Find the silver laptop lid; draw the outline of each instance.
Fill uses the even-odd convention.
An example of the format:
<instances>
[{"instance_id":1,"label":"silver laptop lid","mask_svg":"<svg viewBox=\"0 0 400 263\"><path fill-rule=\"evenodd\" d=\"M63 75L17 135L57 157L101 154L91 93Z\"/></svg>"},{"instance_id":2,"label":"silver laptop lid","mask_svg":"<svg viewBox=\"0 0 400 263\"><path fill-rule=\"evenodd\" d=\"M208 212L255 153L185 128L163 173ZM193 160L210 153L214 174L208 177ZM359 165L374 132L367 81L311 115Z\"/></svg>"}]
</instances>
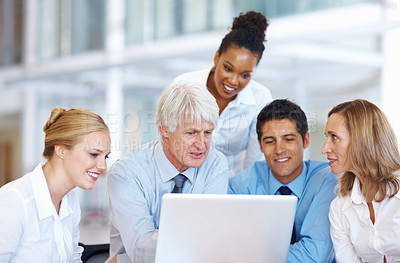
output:
<instances>
[{"instance_id":1,"label":"silver laptop lid","mask_svg":"<svg viewBox=\"0 0 400 263\"><path fill-rule=\"evenodd\" d=\"M241 263L246 262L259 263L286 263L289 249L297 201L297 197L293 196L269 195L222 195L200 194L165 194L163 198L161 211L156 258L156 263Z\"/></svg>"}]
</instances>

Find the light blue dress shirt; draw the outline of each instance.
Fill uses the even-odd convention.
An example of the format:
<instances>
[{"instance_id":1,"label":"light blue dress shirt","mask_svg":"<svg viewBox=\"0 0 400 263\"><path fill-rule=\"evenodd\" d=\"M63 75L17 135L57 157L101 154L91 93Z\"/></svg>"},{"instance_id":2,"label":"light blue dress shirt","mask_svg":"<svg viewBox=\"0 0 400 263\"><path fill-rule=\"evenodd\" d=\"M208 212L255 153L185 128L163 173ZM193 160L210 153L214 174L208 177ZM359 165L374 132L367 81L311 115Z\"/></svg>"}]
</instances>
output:
<instances>
[{"instance_id":1,"label":"light blue dress shirt","mask_svg":"<svg viewBox=\"0 0 400 263\"><path fill-rule=\"evenodd\" d=\"M295 220L296 243L290 245L288 259L287 263L326 262L334 262L334 254L332 242L330 236L330 225L328 216L330 203L336 196L334 189L337 183L337 179L326 162L309 160L303 162L303 169L301 174L294 180L287 185L298 198ZM271 170L265 161L261 162L257 162L250 168L230 179L228 192L232 194L279 195L278 189L283 185L272 175Z\"/></svg>"},{"instance_id":2,"label":"light blue dress shirt","mask_svg":"<svg viewBox=\"0 0 400 263\"><path fill-rule=\"evenodd\" d=\"M235 99L230 102L220 115L217 126L213 131L212 142L214 147L225 155L228 161L228 165L230 170L230 175L233 176L245 169L250 167L254 162L264 160L264 156L260 150L257 138L256 127L257 117L262 108L272 101L272 97L270 91L265 87L254 80L250 80L246 87L238 93ZM197 83L207 88L207 81L210 73L210 69L206 69L198 71L190 72L178 76L175 80L185 80Z\"/></svg>"},{"instance_id":3,"label":"light blue dress shirt","mask_svg":"<svg viewBox=\"0 0 400 263\"><path fill-rule=\"evenodd\" d=\"M109 193L111 208L110 259L118 254L118 262L154 262L159 223L162 196L166 193L170 193L174 187L173 179L179 172L170 162L165 155L160 140L145 145L132 151L126 156L114 164L108 178ZM227 192L229 175L227 161L224 155L211 147L204 163L199 168L189 168L182 173L188 178L183 187L183 193L198 193L223 194Z\"/></svg>"}]
</instances>

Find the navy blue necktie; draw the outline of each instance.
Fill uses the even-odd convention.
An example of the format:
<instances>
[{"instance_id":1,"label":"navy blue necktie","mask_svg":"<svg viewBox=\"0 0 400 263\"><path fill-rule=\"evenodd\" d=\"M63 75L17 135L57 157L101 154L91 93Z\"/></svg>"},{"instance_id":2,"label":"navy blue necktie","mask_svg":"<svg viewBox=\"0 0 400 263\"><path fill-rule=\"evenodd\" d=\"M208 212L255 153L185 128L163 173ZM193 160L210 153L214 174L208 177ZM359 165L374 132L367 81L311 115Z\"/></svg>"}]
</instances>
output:
<instances>
[{"instance_id":1,"label":"navy blue necktie","mask_svg":"<svg viewBox=\"0 0 400 263\"><path fill-rule=\"evenodd\" d=\"M278 190L281 194L282 195L291 195L292 191L286 186L281 186ZM291 237L291 243L289 244L294 244L296 241L295 229L295 225L293 224L292 236Z\"/></svg>"},{"instance_id":2,"label":"navy blue necktie","mask_svg":"<svg viewBox=\"0 0 400 263\"><path fill-rule=\"evenodd\" d=\"M186 176L182 174L179 174L173 178L174 182L175 182L175 186L172 192L173 193L182 193L182 191L184 183L187 179L187 177Z\"/></svg>"}]
</instances>

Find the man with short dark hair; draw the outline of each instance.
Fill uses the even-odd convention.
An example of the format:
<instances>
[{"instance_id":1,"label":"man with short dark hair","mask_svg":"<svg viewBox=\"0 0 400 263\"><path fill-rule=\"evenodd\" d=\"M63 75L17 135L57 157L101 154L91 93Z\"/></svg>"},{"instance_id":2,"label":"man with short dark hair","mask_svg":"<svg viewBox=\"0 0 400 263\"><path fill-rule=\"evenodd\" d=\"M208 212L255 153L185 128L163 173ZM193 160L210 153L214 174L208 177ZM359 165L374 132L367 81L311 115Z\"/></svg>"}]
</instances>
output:
<instances>
[{"instance_id":1,"label":"man with short dark hair","mask_svg":"<svg viewBox=\"0 0 400 263\"><path fill-rule=\"evenodd\" d=\"M328 216L330 203L335 197L334 188L337 182L335 176L326 162L310 160L303 161L304 150L309 146L310 138L306 116L299 106L288 100L275 100L264 108L258 115L257 124L257 132L260 149L264 154L266 161L257 162L251 167L229 180L229 193L242 194L287 195L295 195L298 199L292 238L287 263L309 262L332 262L334 256L332 242L330 236L330 226Z\"/></svg>"}]
</instances>

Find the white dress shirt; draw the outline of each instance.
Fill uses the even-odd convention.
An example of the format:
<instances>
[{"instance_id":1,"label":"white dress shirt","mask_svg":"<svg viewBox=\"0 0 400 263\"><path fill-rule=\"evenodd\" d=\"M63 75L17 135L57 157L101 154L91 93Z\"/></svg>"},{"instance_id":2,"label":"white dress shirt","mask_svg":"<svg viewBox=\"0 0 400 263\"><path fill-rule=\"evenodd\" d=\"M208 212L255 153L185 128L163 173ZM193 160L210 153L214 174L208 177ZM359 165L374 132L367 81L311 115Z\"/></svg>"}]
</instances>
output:
<instances>
[{"instance_id":1,"label":"white dress shirt","mask_svg":"<svg viewBox=\"0 0 400 263\"><path fill-rule=\"evenodd\" d=\"M373 224L371 220L368 206L360 191L360 180L356 178L350 195L343 197L338 197L331 202L329 217L331 225L331 237L333 242L336 255L336 259L338 263L347 263L360 262L379 263L383 262L383 257L386 256L387 263L396 262L400 262L400 191L391 199L386 198L381 202L372 202L375 215L375 223Z\"/></svg>"},{"instance_id":2,"label":"white dress shirt","mask_svg":"<svg viewBox=\"0 0 400 263\"><path fill-rule=\"evenodd\" d=\"M256 129L257 117L262 108L272 101L272 97L270 92L267 88L252 79L245 88L237 94L236 98L228 104L219 117L218 123L213 132L212 139L213 146L225 155L228 161L230 176L234 176L243 170L253 165L254 162L264 160L264 156L261 151L258 143ZM186 73L178 76L175 80L184 80L193 82L201 85L207 88L207 81L210 73L210 69Z\"/></svg>"},{"instance_id":3,"label":"white dress shirt","mask_svg":"<svg viewBox=\"0 0 400 263\"><path fill-rule=\"evenodd\" d=\"M78 226L80 219L80 209L78 199L74 191L70 191L62 200L59 213L58 215L50 197L50 194L41 164L30 173L0 188L0 262L18 262L23 263L30 262L53 263L58 263L81 262L82 247L78 246L79 238L79 230Z\"/></svg>"}]
</instances>

